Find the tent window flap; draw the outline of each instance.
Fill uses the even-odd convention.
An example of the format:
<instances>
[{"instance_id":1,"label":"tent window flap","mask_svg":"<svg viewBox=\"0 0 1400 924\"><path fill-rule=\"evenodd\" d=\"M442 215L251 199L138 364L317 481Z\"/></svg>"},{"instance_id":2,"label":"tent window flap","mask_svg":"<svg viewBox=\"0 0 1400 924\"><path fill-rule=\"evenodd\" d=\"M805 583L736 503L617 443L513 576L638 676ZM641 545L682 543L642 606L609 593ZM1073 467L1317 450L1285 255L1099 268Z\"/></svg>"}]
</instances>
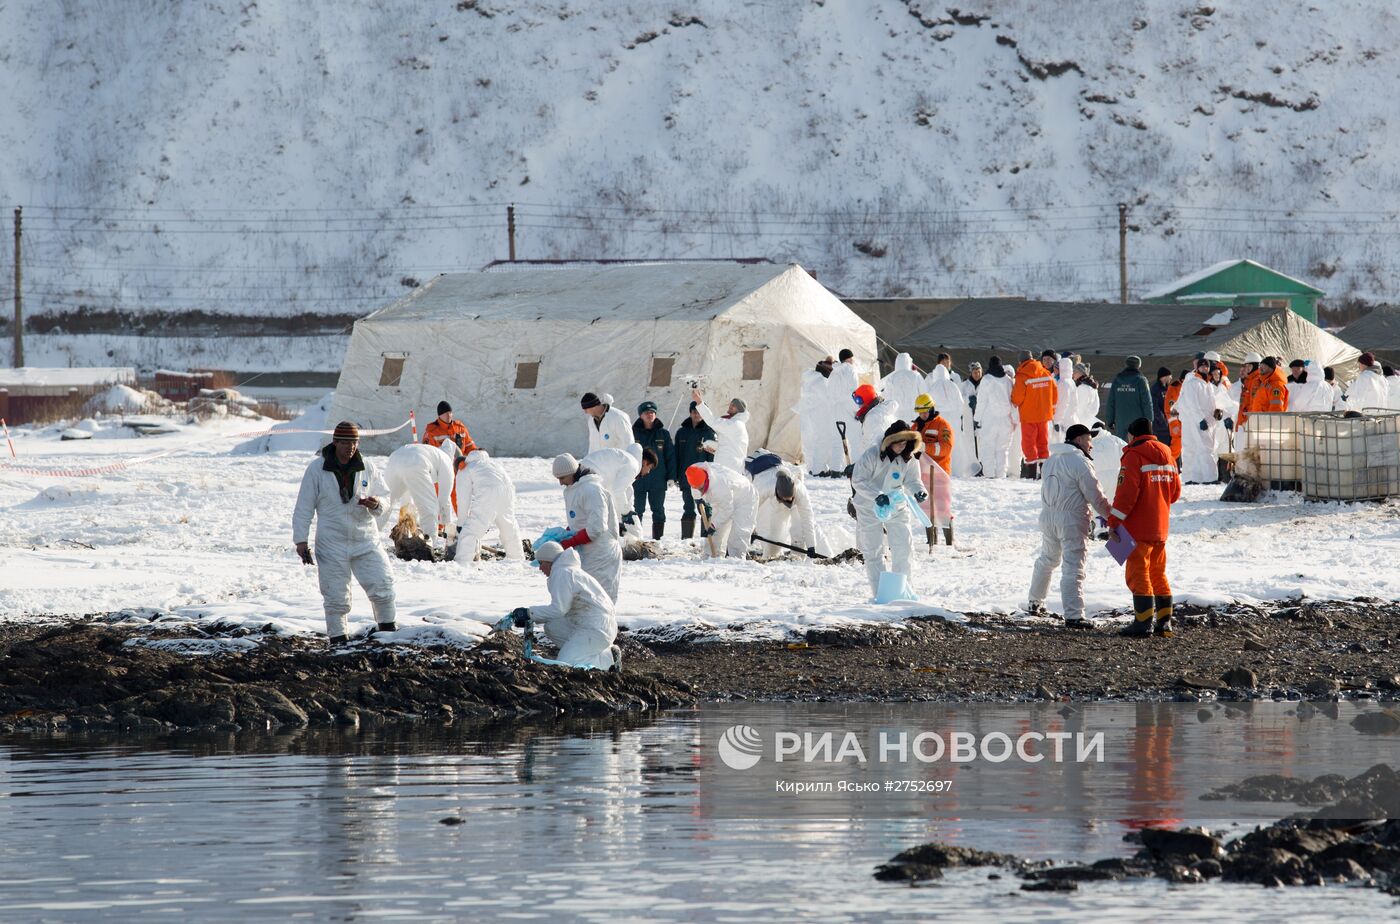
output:
<instances>
[{"instance_id":1,"label":"tent window flap","mask_svg":"<svg viewBox=\"0 0 1400 924\"><path fill-rule=\"evenodd\" d=\"M524 360L516 362L514 389L532 389L537 388L540 364L540 360Z\"/></svg>"},{"instance_id":2,"label":"tent window flap","mask_svg":"<svg viewBox=\"0 0 1400 924\"><path fill-rule=\"evenodd\" d=\"M664 388L671 385L675 361L675 357L665 356L653 356L651 360L649 387Z\"/></svg>"},{"instance_id":3,"label":"tent window flap","mask_svg":"<svg viewBox=\"0 0 1400 924\"><path fill-rule=\"evenodd\" d=\"M762 380L764 363L764 349L753 349L743 351L742 373L741 380L748 381Z\"/></svg>"},{"instance_id":4,"label":"tent window flap","mask_svg":"<svg viewBox=\"0 0 1400 924\"><path fill-rule=\"evenodd\" d=\"M396 387L400 385L406 354L384 354L379 383L379 387Z\"/></svg>"}]
</instances>

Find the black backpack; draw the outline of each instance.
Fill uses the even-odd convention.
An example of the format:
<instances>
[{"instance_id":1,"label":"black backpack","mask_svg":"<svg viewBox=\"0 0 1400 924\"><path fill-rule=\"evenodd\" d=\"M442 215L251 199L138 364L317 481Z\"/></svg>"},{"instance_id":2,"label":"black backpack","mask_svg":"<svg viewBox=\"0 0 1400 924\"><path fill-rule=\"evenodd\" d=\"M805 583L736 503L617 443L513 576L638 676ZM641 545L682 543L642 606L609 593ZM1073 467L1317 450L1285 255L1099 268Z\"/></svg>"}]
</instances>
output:
<instances>
[{"instance_id":1,"label":"black backpack","mask_svg":"<svg viewBox=\"0 0 1400 924\"><path fill-rule=\"evenodd\" d=\"M751 454L744 463L745 470L751 478L761 473L777 467L782 464L783 459L775 453L760 449Z\"/></svg>"}]
</instances>

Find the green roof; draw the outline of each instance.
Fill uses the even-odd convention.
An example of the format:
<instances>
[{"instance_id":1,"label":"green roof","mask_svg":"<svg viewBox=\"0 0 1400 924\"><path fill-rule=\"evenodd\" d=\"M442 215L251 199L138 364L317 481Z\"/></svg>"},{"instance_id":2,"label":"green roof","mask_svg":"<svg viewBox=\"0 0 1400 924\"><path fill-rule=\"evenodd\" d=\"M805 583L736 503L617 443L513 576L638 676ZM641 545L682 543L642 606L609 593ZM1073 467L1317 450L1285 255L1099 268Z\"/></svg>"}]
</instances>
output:
<instances>
[{"instance_id":1,"label":"green roof","mask_svg":"<svg viewBox=\"0 0 1400 924\"><path fill-rule=\"evenodd\" d=\"M1248 259L1231 259L1210 266L1153 289L1142 296L1143 301L1165 298L1189 296L1203 298L1219 295L1307 295L1322 296L1323 291L1304 282Z\"/></svg>"}]
</instances>

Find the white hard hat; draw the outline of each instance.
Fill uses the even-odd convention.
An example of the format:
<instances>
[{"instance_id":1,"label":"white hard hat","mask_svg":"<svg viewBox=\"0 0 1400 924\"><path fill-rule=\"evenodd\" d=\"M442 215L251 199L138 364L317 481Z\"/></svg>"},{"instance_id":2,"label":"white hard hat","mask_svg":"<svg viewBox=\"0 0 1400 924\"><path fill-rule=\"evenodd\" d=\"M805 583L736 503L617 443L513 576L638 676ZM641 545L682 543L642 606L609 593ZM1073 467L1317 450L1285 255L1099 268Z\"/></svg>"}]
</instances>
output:
<instances>
[{"instance_id":1,"label":"white hard hat","mask_svg":"<svg viewBox=\"0 0 1400 924\"><path fill-rule=\"evenodd\" d=\"M579 465L577 459L568 453L562 453L553 460L552 471L554 477L559 478L572 474L578 469Z\"/></svg>"},{"instance_id":2,"label":"white hard hat","mask_svg":"<svg viewBox=\"0 0 1400 924\"><path fill-rule=\"evenodd\" d=\"M536 546L533 551L536 562L552 562L558 558L564 551L563 547L557 542L553 541L549 541Z\"/></svg>"},{"instance_id":3,"label":"white hard hat","mask_svg":"<svg viewBox=\"0 0 1400 924\"><path fill-rule=\"evenodd\" d=\"M1262 356L1257 352L1250 351L1243 357L1243 362L1247 364L1258 364L1262 363Z\"/></svg>"},{"instance_id":4,"label":"white hard hat","mask_svg":"<svg viewBox=\"0 0 1400 924\"><path fill-rule=\"evenodd\" d=\"M1211 362L1217 362L1221 361L1221 357L1219 353L1214 351L1209 351L1205 353L1203 358Z\"/></svg>"}]
</instances>

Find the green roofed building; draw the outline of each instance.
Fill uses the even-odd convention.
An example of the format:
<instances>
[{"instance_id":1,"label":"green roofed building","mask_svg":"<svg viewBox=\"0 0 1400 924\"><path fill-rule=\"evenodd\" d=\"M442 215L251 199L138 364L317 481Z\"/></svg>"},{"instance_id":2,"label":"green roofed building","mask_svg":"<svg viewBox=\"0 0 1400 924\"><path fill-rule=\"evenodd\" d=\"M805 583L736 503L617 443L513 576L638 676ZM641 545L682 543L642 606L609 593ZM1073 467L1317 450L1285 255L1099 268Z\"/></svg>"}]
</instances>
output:
<instances>
[{"instance_id":1,"label":"green roofed building","mask_svg":"<svg viewBox=\"0 0 1400 924\"><path fill-rule=\"evenodd\" d=\"M1287 308L1312 323L1317 324L1316 301L1324 292L1304 282L1247 259L1233 259L1221 262L1154 289L1142 296L1142 302L1158 304L1176 304L1200 306L1229 306Z\"/></svg>"}]
</instances>

